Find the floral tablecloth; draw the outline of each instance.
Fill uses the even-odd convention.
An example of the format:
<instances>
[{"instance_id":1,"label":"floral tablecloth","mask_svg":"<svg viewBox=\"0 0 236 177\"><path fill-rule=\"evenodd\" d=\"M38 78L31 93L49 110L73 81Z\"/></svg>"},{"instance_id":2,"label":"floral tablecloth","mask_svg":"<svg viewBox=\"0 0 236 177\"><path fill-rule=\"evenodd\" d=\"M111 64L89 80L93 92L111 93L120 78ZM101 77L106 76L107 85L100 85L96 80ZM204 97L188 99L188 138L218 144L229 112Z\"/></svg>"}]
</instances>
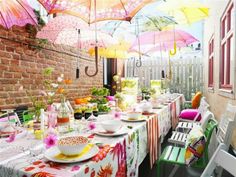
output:
<instances>
[{"instance_id":1,"label":"floral tablecloth","mask_svg":"<svg viewBox=\"0 0 236 177\"><path fill-rule=\"evenodd\" d=\"M132 177L138 176L138 168L148 153L149 153L147 123L145 122L138 122L134 123L122 122L123 126L129 127L127 135L118 137L103 137L95 135L92 133L85 134L94 142L102 143L98 154L90 160L78 163L68 164L61 164L49 161L45 159L43 154L45 150L43 143L39 140L35 140L32 134L28 133L23 137L14 141L14 142L9 143L4 139L0 139L0 177L12 176L27 177L31 176L34 177L40 176L51 177L57 176L66 177L74 176L89 177L112 177L110 176L119 177L123 177L127 176ZM166 135L171 125L171 110L168 104L161 109L156 111L156 115L149 118L158 118L158 124L159 132L156 136L157 142L160 143L159 138ZM174 102L178 105L176 99ZM178 112L176 108L174 112Z\"/></svg>"}]
</instances>

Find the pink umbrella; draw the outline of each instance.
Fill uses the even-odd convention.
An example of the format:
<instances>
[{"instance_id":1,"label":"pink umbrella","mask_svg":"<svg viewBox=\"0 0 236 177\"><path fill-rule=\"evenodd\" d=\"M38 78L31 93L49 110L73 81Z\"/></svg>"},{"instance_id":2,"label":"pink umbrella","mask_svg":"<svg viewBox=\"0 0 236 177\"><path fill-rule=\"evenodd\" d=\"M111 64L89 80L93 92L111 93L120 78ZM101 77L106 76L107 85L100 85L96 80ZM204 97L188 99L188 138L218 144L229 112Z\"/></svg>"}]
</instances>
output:
<instances>
[{"instance_id":1,"label":"pink umbrella","mask_svg":"<svg viewBox=\"0 0 236 177\"><path fill-rule=\"evenodd\" d=\"M150 51L151 49L156 50L154 49L165 50L173 49L174 45L174 43L176 43L177 47L184 47L190 44L198 41L195 37L188 33L184 31L180 30L169 30L165 31L154 31L142 33L134 42L132 45L131 49L134 49L138 47L140 43L141 46L149 45L150 46L149 50L147 49L146 48L147 51L146 52Z\"/></svg>"},{"instance_id":2,"label":"pink umbrella","mask_svg":"<svg viewBox=\"0 0 236 177\"><path fill-rule=\"evenodd\" d=\"M90 24L98 21L111 20L119 20L130 21L137 12L143 7L147 4L153 1L154 0L38 0L45 8L49 14L56 13L61 13L68 14L80 17L81 18L85 21Z\"/></svg>"},{"instance_id":3,"label":"pink umbrella","mask_svg":"<svg viewBox=\"0 0 236 177\"><path fill-rule=\"evenodd\" d=\"M99 47L105 47L109 45L117 43L116 39L105 33L97 31L98 35L97 41L96 41L94 36L90 34L94 34L94 28L90 26L79 18L72 16L66 15L64 16L58 16L54 19L50 20L46 26L42 28L42 30L37 33L37 38L41 38L46 39L55 44L62 44L71 46L75 47L79 47L87 50L92 47L96 45ZM79 41L79 36L78 29L80 29L80 39Z\"/></svg>"},{"instance_id":4,"label":"pink umbrella","mask_svg":"<svg viewBox=\"0 0 236 177\"><path fill-rule=\"evenodd\" d=\"M37 19L32 8L29 5L26 0L0 0L0 25L1 25L8 29L12 27L13 25L22 26L29 24L36 25L37 23Z\"/></svg>"}]
</instances>

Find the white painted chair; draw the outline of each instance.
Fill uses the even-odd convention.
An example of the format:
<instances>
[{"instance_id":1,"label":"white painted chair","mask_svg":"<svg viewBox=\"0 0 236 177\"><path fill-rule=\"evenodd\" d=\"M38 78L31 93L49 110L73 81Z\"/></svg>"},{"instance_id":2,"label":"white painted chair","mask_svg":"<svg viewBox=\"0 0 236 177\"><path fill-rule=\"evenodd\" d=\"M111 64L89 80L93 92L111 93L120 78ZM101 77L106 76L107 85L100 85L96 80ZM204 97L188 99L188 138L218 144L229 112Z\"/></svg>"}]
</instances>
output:
<instances>
[{"instance_id":1,"label":"white painted chair","mask_svg":"<svg viewBox=\"0 0 236 177\"><path fill-rule=\"evenodd\" d=\"M190 123L188 122L187 127L183 128L190 130L186 132L174 131L173 130L172 135L168 140L168 142L178 145L180 145L184 146L188 136L189 131L194 127L192 126L198 125L202 126L203 130L205 130L206 123L207 123L209 119L215 119L213 113L208 110L208 111L205 112L203 118L202 116L202 120L205 120L199 123L201 124L197 123ZM186 123L187 123L187 122L183 122Z\"/></svg>"},{"instance_id":2,"label":"white painted chair","mask_svg":"<svg viewBox=\"0 0 236 177\"><path fill-rule=\"evenodd\" d=\"M230 104L228 104L225 112L221 117L220 124L219 122L217 134L216 136L218 143L224 143L228 148L230 145L233 133L234 128L236 124L236 106L234 106ZM176 131L174 131L173 130L172 135L168 140L168 142L173 143L179 145L185 145L186 140L188 135L188 133L184 133ZM204 120L214 119L214 114L209 111L207 111L204 115ZM203 121L201 125L203 129L204 131L205 129L206 123L204 122Z\"/></svg>"},{"instance_id":3,"label":"white painted chair","mask_svg":"<svg viewBox=\"0 0 236 177\"><path fill-rule=\"evenodd\" d=\"M207 166L203 172L201 176L202 177L211 177L214 172L215 168L216 170L217 166L219 166L227 171L234 176L236 176L236 170L235 166L236 162L236 157L235 157L231 155L227 152L228 148L228 146L222 143L218 146L218 147L213 156L210 160ZM217 176L219 176L218 174Z\"/></svg>"},{"instance_id":4,"label":"white painted chair","mask_svg":"<svg viewBox=\"0 0 236 177\"><path fill-rule=\"evenodd\" d=\"M176 128L176 131L181 131L188 132L192 129L194 125L198 124L199 125L205 125L208 121L210 119L206 119L204 118L209 118L208 114L206 117L205 113L209 110L209 104L207 102L205 97L204 96L201 100L200 105L198 109L198 113L195 117L194 120L188 120L179 118L179 122ZM199 116L200 114L202 118L201 119L199 122L196 121Z\"/></svg>"}]
</instances>

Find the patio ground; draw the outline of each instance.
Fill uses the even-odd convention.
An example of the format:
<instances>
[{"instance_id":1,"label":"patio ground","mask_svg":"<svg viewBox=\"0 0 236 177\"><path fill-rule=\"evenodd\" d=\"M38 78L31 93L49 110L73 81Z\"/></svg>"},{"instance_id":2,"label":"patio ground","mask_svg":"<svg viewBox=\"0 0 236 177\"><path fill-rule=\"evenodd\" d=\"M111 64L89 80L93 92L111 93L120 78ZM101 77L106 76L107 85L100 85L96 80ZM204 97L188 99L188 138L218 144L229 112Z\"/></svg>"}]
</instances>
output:
<instances>
[{"instance_id":1,"label":"patio ground","mask_svg":"<svg viewBox=\"0 0 236 177\"><path fill-rule=\"evenodd\" d=\"M148 170L150 169L149 162L149 157L148 155L140 166L139 169L139 177L158 177L157 174L157 165L155 164L152 170ZM192 168L180 167L177 171L173 177L200 177L202 170L197 170ZM166 164L163 166L164 174L162 171L162 177L167 177L173 169L173 166L167 165ZM163 144L162 145L162 151L167 145L171 144L167 142L167 140L170 136L171 134L171 130L168 135L167 135L165 140ZM224 171L222 175L222 177L233 177L232 175L225 171ZM230 150L230 153L233 154L232 150Z\"/></svg>"}]
</instances>

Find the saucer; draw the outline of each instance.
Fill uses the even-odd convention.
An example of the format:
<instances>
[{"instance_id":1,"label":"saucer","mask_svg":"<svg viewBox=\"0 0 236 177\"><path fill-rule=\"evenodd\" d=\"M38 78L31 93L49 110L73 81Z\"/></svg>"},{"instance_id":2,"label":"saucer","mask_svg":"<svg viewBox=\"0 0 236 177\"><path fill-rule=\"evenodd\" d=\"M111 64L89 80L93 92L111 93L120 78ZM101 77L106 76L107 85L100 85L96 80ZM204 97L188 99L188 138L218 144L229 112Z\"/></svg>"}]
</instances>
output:
<instances>
[{"instance_id":1,"label":"saucer","mask_svg":"<svg viewBox=\"0 0 236 177\"><path fill-rule=\"evenodd\" d=\"M61 153L57 146L55 146L51 148L46 150L44 154L45 158L46 158L51 161L61 163L72 163L84 161L89 159L95 156L99 151L99 150L98 146L93 144L93 145L90 150L86 153L80 156L81 155L70 156L66 156L62 154Z\"/></svg>"},{"instance_id":2,"label":"saucer","mask_svg":"<svg viewBox=\"0 0 236 177\"><path fill-rule=\"evenodd\" d=\"M118 131L114 132L107 132L104 130L100 130L95 132L95 134L100 136L111 137L124 135L128 133L128 130L124 127L120 128Z\"/></svg>"}]
</instances>

